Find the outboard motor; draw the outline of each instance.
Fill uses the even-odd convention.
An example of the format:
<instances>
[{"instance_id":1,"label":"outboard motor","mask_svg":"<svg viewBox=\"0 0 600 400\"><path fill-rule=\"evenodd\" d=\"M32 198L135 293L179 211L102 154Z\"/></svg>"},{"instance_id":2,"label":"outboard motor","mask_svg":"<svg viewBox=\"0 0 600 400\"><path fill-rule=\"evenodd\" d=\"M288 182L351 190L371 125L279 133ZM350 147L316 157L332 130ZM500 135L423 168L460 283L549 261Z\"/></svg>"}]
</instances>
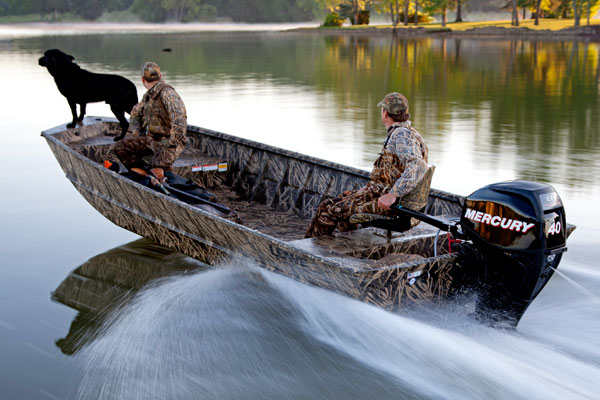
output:
<instances>
[{"instance_id":1,"label":"outboard motor","mask_svg":"<svg viewBox=\"0 0 600 400\"><path fill-rule=\"evenodd\" d=\"M463 206L460 221L446 219L411 210L397 204L391 207L398 216L393 218L379 217L359 221L364 226L375 226L383 229L401 231L406 230L405 217L416 218L450 233L455 238L463 241L456 249L460 254L457 262L462 268L455 281L457 289L474 286L478 293L476 316L481 320L494 326L514 328L530 304L548 282L566 250L566 239L568 235L564 207L558 194L551 185L526 181L511 181L488 185L476 191L467 197Z\"/></svg>"},{"instance_id":2,"label":"outboard motor","mask_svg":"<svg viewBox=\"0 0 600 400\"><path fill-rule=\"evenodd\" d=\"M566 249L566 221L564 207L558 194L551 185L526 181L512 181L488 185L476 191L466 198L461 215L460 226L465 237L473 242L473 246L483 262L483 270L478 266L471 266L481 270L477 316L481 319L493 324L507 324L511 327L515 327L528 306L548 282Z\"/></svg>"}]
</instances>

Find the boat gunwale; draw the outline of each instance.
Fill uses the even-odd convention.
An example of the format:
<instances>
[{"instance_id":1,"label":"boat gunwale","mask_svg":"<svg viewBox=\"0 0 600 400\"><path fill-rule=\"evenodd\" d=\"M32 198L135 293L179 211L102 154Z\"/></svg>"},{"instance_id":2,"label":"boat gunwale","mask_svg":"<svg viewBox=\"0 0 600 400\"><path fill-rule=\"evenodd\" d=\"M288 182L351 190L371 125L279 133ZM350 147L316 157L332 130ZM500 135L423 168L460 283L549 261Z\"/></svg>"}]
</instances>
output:
<instances>
[{"instance_id":1,"label":"boat gunwale","mask_svg":"<svg viewBox=\"0 0 600 400\"><path fill-rule=\"evenodd\" d=\"M369 180L370 172L366 170L342 164L311 156L305 154L252 140L195 125L187 124L188 131L198 135L206 135L219 140L225 140L248 147L308 163L321 167L329 168L361 178ZM460 205L462 207L465 196L460 195L437 189L431 187L429 196ZM94 123L118 123L117 119L113 117L93 116L85 116L85 120L94 120ZM59 133L52 131L60 129L65 130L65 123L58 126L42 131L42 137L48 132L50 134Z\"/></svg>"}]
</instances>

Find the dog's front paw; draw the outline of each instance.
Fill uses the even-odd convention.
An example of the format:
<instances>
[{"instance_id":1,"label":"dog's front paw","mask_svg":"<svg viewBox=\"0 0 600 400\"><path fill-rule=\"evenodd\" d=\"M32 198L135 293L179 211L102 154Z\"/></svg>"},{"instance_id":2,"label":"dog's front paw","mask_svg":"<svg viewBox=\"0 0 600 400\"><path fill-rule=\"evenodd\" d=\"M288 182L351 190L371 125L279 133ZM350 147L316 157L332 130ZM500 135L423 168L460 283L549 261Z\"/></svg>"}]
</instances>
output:
<instances>
[{"instance_id":1,"label":"dog's front paw","mask_svg":"<svg viewBox=\"0 0 600 400\"><path fill-rule=\"evenodd\" d=\"M122 134L123 135L119 135L115 137L114 138L113 140L116 141L114 142L121 140L126 136Z\"/></svg>"},{"instance_id":2,"label":"dog's front paw","mask_svg":"<svg viewBox=\"0 0 600 400\"><path fill-rule=\"evenodd\" d=\"M74 128L76 127L76 123L74 122L70 123L65 126L68 128Z\"/></svg>"}]
</instances>

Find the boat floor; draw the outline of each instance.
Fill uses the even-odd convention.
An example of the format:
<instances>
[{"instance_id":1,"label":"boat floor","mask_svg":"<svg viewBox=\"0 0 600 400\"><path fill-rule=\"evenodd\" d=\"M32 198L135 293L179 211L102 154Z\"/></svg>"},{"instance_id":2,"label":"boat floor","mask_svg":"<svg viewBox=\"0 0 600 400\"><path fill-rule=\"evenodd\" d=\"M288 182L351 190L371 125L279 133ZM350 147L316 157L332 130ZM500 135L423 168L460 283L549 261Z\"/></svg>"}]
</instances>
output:
<instances>
[{"instance_id":1,"label":"boat floor","mask_svg":"<svg viewBox=\"0 0 600 400\"><path fill-rule=\"evenodd\" d=\"M268 235L287 241L302 239L310 221L299 217L287 211L278 211L269 206L255 202L242 199L233 189L224 185L208 189L218 198L220 203L224 204L236 212L242 225Z\"/></svg>"},{"instance_id":2,"label":"boat floor","mask_svg":"<svg viewBox=\"0 0 600 400\"><path fill-rule=\"evenodd\" d=\"M392 263L409 260L410 251L418 250L419 256L424 257L433 256L433 239L440 233L438 228L422 222L417 226L405 232L388 232L382 229L374 228L364 228L346 232L335 232L334 234L315 238L303 238L310 221L293 215L289 212L275 210L269 206L243 200L229 187L223 186L217 189L211 189L221 202L237 212L242 224L247 227L288 242L295 246L319 255L327 257L338 256L345 256L357 259L379 260L379 264ZM415 242L428 242L431 246L414 246ZM440 248L445 238L443 233L439 239ZM394 254L399 250L403 254ZM449 219L455 216L445 216ZM440 254L446 249L440 249Z\"/></svg>"}]
</instances>

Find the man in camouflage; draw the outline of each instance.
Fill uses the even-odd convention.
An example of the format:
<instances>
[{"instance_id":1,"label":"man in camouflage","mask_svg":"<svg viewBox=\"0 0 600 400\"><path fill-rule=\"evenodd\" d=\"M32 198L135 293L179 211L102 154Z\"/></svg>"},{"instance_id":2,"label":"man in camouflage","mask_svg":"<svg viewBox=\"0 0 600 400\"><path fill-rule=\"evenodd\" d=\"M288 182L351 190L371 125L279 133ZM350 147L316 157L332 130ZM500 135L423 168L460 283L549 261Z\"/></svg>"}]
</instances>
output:
<instances>
[{"instance_id":1,"label":"man in camouflage","mask_svg":"<svg viewBox=\"0 0 600 400\"><path fill-rule=\"evenodd\" d=\"M321 202L306 233L306 237L315 237L330 234L337 228L341 231L355 229L355 225L349 223L350 217L355 214L365 213L374 214L388 214L391 206L398 200L404 205L420 211L426 204L433 167L428 169L428 149L422 137L411 125L407 99L401 93L393 92L386 95L377 106L381 108L381 119L387 129L387 135L380 155L375 162L367 185L355 191L344 191L340 197L326 199ZM411 222L408 218L406 228L411 228Z\"/></svg>"},{"instance_id":2,"label":"man in camouflage","mask_svg":"<svg viewBox=\"0 0 600 400\"><path fill-rule=\"evenodd\" d=\"M147 91L140 102L132 109L130 123L126 138L115 145L114 151L119 160L129 169L144 166L143 156L152 155L151 172L160 182L165 180L164 174L172 165L178 156L182 153L186 143L187 117L184 103L173 87L163 81L159 66L152 62L147 62L142 66L141 73L142 82Z\"/></svg>"}]
</instances>

